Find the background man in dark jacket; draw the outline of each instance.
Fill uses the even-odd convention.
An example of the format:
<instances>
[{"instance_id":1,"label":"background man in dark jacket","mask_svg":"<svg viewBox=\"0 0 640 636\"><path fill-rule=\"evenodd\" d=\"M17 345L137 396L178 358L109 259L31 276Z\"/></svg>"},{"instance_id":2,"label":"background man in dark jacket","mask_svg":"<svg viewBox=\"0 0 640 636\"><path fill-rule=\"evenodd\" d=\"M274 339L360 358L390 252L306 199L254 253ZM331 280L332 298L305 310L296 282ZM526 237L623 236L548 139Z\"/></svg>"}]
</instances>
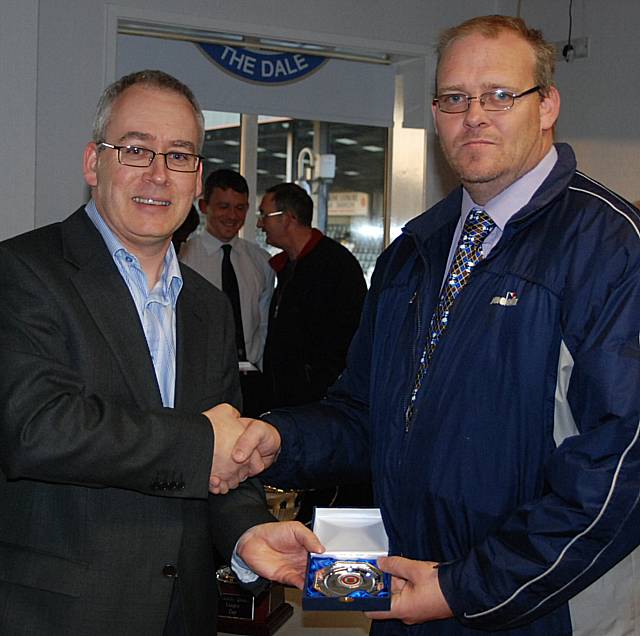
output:
<instances>
[{"instance_id":1,"label":"background man in dark jacket","mask_svg":"<svg viewBox=\"0 0 640 636\"><path fill-rule=\"evenodd\" d=\"M323 398L345 367L348 348L359 323L366 285L360 264L347 248L312 227L313 201L304 189L293 183L282 183L267 189L259 209L258 227L265 231L267 243L284 250L269 260L277 275L277 285L271 302L264 358L265 402L263 410L312 402ZM306 524L311 518L314 506L338 505L343 506L370 505L371 489L368 479L358 484L317 490L304 494L297 518Z\"/></svg>"},{"instance_id":2,"label":"background man in dark jacket","mask_svg":"<svg viewBox=\"0 0 640 636\"><path fill-rule=\"evenodd\" d=\"M314 405L276 411L265 416L273 426L254 421L240 445L279 457L267 474L272 483L290 485L345 480L370 464L377 498L389 537L391 555L378 563L395 577L391 612L372 613L374 635L448 636L477 634L479 629L511 636L632 634L639 622L640 588L637 571L640 518L640 213L631 204L576 169L574 153L566 144L552 144L561 99L553 82L554 48L518 18L486 15L444 32L440 42L433 115L443 152L463 185L426 213L411 221L378 261L359 330L353 340L346 369L326 400Z\"/></svg>"},{"instance_id":3,"label":"background man in dark jacket","mask_svg":"<svg viewBox=\"0 0 640 636\"><path fill-rule=\"evenodd\" d=\"M366 285L360 265L348 249L311 226L313 214L313 200L299 185L283 182L266 191L260 206L258 225L266 234L267 243L284 250L269 261L277 274L277 285L271 303L264 358L264 374L267 384L268 408L308 403L322 398L344 368L349 345L359 323Z\"/></svg>"}]
</instances>

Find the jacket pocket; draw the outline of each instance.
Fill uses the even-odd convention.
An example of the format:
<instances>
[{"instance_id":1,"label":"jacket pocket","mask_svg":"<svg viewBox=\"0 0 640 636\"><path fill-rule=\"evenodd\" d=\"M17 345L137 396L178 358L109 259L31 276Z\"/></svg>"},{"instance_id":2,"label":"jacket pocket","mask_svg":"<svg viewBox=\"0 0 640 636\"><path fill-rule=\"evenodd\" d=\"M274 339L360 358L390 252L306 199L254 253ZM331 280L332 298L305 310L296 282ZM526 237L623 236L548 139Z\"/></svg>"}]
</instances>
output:
<instances>
[{"instance_id":1,"label":"jacket pocket","mask_svg":"<svg viewBox=\"0 0 640 636\"><path fill-rule=\"evenodd\" d=\"M56 555L31 548L10 543L0 542L0 580L11 584L15 584L73 597L79 597L86 584L88 564L80 561L73 561Z\"/></svg>"}]
</instances>

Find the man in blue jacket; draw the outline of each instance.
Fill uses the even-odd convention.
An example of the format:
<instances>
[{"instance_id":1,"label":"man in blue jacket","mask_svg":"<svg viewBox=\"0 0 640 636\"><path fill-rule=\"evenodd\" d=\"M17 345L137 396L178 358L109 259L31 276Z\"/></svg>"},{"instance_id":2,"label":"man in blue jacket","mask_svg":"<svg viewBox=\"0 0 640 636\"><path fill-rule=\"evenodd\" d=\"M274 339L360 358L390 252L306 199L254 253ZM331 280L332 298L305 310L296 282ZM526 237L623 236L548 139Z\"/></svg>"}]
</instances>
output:
<instances>
[{"instance_id":1,"label":"man in blue jacket","mask_svg":"<svg viewBox=\"0 0 640 636\"><path fill-rule=\"evenodd\" d=\"M270 483L299 486L351 479L370 468L393 554L379 564L393 575L394 595L389 613L374 613L373 635L455 635L498 631L505 635L634 634L640 619L639 551L640 527L640 344L640 215L635 207L576 169L574 154L567 144L552 144L561 99L553 82L554 49L518 18L490 16L475 18L442 34L433 115L443 152L462 185L426 213L411 221L379 260L345 371L323 403L268 413L268 424L252 421L236 449L236 461L256 445L263 455L279 455L267 474Z\"/></svg>"}]
</instances>

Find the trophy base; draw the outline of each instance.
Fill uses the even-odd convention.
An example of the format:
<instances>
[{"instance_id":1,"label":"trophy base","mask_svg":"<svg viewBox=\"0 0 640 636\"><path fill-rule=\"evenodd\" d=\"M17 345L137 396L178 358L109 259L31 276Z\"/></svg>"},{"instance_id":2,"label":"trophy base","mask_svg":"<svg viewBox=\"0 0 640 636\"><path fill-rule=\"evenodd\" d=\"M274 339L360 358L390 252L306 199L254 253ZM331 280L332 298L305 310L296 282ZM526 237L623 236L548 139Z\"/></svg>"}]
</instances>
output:
<instances>
[{"instance_id":1,"label":"trophy base","mask_svg":"<svg viewBox=\"0 0 640 636\"><path fill-rule=\"evenodd\" d=\"M277 608L267 617L260 622L246 620L219 616L218 619L218 633L223 632L251 636L271 636L290 618L293 613L293 608L289 603L284 603Z\"/></svg>"},{"instance_id":2,"label":"trophy base","mask_svg":"<svg viewBox=\"0 0 640 636\"><path fill-rule=\"evenodd\" d=\"M293 607L285 602L284 588L281 584L271 583L267 589L255 597L233 580L233 576L228 568L224 568L218 571L218 582L220 594L218 612L218 631L249 636L272 636L290 617L293 613Z\"/></svg>"}]
</instances>

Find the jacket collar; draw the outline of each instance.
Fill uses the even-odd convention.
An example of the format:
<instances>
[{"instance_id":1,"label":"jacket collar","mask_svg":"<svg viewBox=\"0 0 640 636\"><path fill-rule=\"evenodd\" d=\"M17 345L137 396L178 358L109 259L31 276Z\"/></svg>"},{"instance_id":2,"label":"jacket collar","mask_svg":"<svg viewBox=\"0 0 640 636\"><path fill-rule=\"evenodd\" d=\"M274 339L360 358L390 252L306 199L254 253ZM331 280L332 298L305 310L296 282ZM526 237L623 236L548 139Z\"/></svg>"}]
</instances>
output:
<instances>
[{"instance_id":1,"label":"jacket collar","mask_svg":"<svg viewBox=\"0 0 640 636\"><path fill-rule=\"evenodd\" d=\"M162 408L162 401L146 340L133 300L101 236L86 214L83 206L61 224L64 258L78 269L72 281L113 353L137 403L143 408ZM201 347L193 334L202 332L208 325L206 314L202 309L201 295L210 292L189 269L181 271L185 284L179 296L176 311L176 381L175 408L192 409L198 398L198 383L182 381L186 377L204 377L206 372L206 350Z\"/></svg>"},{"instance_id":2,"label":"jacket collar","mask_svg":"<svg viewBox=\"0 0 640 636\"><path fill-rule=\"evenodd\" d=\"M301 251L296 260L297 263L310 253L318 244L325 235L319 230L314 227L310 238ZM285 251L282 251L271 258L269 262L274 271L278 273L284 269L289 261L289 257Z\"/></svg>"},{"instance_id":3,"label":"jacket collar","mask_svg":"<svg viewBox=\"0 0 640 636\"><path fill-rule=\"evenodd\" d=\"M519 226L530 219L550 202L566 190L576 170L576 160L572 148L567 144L559 143L555 145L558 153L558 159L551 172L531 198L529 202L512 217L506 226L505 232L511 227L513 232ZM462 187L458 186L444 199L425 212L408 222L404 227L402 231L405 235L413 237L419 249L421 244L436 232L440 230L446 225L457 222L459 218L462 195Z\"/></svg>"},{"instance_id":4,"label":"jacket collar","mask_svg":"<svg viewBox=\"0 0 640 636\"><path fill-rule=\"evenodd\" d=\"M183 271L183 277L185 284L179 297L176 312L176 384L174 405L175 409L193 410L194 406L198 407L202 389L199 382L191 381L184 381L185 378L207 378L207 349L202 347L202 339L194 337L194 334L205 333L211 326L202 302L203 295L211 293L208 285L204 286L191 272Z\"/></svg>"},{"instance_id":5,"label":"jacket collar","mask_svg":"<svg viewBox=\"0 0 640 636\"><path fill-rule=\"evenodd\" d=\"M76 267L77 271L71 277L71 281L113 353L137 403L144 408L162 407L162 402L151 358L137 311L128 289L109 253L102 238L82 207L61 223L61 228L64 258Z\"/></svg>"}]
</instances>

